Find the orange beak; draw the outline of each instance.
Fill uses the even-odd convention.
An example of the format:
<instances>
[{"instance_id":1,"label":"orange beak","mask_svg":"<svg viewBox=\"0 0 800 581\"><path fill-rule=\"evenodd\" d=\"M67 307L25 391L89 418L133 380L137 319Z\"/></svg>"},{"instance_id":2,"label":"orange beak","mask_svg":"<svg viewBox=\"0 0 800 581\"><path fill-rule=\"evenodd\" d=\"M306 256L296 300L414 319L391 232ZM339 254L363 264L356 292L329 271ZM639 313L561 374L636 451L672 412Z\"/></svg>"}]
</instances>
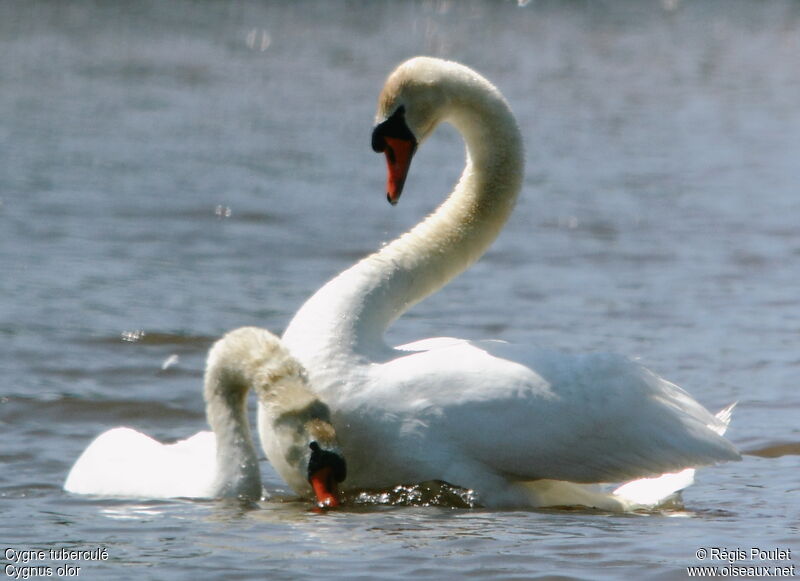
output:
<instances>
[{"instance_id":1,"label":"orange beak","mask_svg":"<svg viewBox=\"0 0 800 581\"><path fill-rule=\"evenodd\" d=\"M333 466L324 466L311 475L309 479L317 499L317 506L320 508L326 508L337 507L340 503Z\"/></svg>"},{"instance_id":2,"label":"orange beak","mask_svg":"<svg viewBox=\"0 0 800 581\"><path fill-rule=\"evenodd\" d=\"M407 139L391 137L384 137L386 159L388 172L387 177L387 199L391 205L397 204L404 186L412 158L416 148L415 142Z\"/></svg>"}]
</instances>

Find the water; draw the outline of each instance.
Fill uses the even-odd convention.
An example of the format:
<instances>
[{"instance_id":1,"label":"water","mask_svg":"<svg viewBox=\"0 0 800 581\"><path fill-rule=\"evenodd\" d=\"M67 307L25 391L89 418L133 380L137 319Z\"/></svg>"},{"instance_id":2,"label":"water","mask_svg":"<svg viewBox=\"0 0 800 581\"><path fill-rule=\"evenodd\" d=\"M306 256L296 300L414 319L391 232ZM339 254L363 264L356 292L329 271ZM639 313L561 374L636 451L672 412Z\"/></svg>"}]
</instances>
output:
<instances>
[{"instance_id":1,"label":"water","mask_svg":"<svg viewBox=\"0 0 800 581\"><path fill-rule=\"evenodd\" d=\"M376 578L685 578L687 565L728 563L696 559L698 548L790 548L800 555L799 417L800 251L800 163L800 9L791 2L560 2L284 3L97 3L11 2L0 3L0 266L2 472L0 478L2 549L106 549L109 560L33 561L36 566L80 566L79 578L371 579ZM206 426L199 392L205 352L214 339L233 327L255 323L280 333L300 304L327 279L416 222L438 203L460 171L463 152L456 132L444 127L419 151L400 206L390 209L383 197L384 163L368 146L376 96L392 66L418 52L455 58L483 72L504 91L519 119L527 144L527 179L519 207L496 245L473 269L403 318L390 333L396 343L429 336L495 337L576 351L612 351L638 358L715 409L739 400L729 436L747 454L742 462L702 470L680 509L653 515L612 515L582 511L494 511L445 507L359 506L320 515L292 498L265 462L262 474L272 499L259 503L85 499L60 491L67 469L92 437L107 427L127 424L164 440L182 438Z\"/></svg>"}]
</instances>

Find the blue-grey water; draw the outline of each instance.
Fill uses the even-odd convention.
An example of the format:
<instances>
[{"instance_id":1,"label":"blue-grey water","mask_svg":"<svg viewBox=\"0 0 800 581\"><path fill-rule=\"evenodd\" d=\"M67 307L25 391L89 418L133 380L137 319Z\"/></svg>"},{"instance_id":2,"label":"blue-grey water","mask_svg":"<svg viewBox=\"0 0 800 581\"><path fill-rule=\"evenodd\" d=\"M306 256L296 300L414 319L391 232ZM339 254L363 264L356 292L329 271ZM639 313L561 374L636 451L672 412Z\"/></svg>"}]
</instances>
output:
<instances>
[{"instance_id":1,"label":"blue-grey water","mask_svg":"<svg viewBox=\"0 0 800 581\"><path fill-rule=\"evenodd\" d=\"M42 567L83 579L384 579L687 578L686 566L730 563L696 556L698 549L790 549L791 556L767 565L800 566L800 5L792 1L554 1L296 2L9 2L0 3L0 535L6 577L23 577ZM205 352L216 337L237 326L256 324L280 333L301 303L327 279L412 225L439 203L462 168L463 148L455 131L443 127L418 153L400 205L391 209L384 199L385 162L369 148L377 92L392 66L416 53L443 56L470 64L498 84L517 114L527 145L527 175L521 202L503 234L481 263L397 322L390 336L396 343L431 336L493 337L575 351L611 351L638 358L713 409L739 401L728 436L747 454L742 462L702 469L679 509L651 515L613 515L581 511L495 511L437 506L357 506L319 515L292 498L265 461L262 473L271 498L251 507L224 501L154 501L76 497L60 490L68 469L91 439L107 427L127 425L170 441L206 428L200 391ZM108 559L14 561L17 550L105 549Z\"/></svg>"}]
</instances>

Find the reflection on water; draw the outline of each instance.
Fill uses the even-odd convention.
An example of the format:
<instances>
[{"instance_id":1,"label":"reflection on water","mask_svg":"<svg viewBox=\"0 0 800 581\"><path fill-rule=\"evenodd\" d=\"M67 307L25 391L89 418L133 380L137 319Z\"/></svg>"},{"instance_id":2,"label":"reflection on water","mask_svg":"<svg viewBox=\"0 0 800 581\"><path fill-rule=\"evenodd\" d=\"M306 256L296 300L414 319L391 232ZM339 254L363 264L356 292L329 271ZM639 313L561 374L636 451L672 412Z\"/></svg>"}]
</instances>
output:
<instances>
[{"instance_id":1,"label":"reflection on water","mask_svg":"<svg viewBox=\"0 0 800 581\"><path fill-rule=\"evenodd\" d=\"M800 455L800 443L796 442L787 442L785 443L775 444L760 448L744 451L745 454L767 458L775 458L788 455Z\"/></svg>"},{"instance_id":2,"label":"reflection on water","mask_svg":"<svg viewBox=\"0 0 800 581\"><path fill-rule=\"evenodd\" d=\"M116 520L136 520L134 521L149 520L164 514L164 511L160 510L156 507L145 505L122 505L117 507L104 508L100 510L100 514L108 518Z\"/></svg>"}]
</instances>

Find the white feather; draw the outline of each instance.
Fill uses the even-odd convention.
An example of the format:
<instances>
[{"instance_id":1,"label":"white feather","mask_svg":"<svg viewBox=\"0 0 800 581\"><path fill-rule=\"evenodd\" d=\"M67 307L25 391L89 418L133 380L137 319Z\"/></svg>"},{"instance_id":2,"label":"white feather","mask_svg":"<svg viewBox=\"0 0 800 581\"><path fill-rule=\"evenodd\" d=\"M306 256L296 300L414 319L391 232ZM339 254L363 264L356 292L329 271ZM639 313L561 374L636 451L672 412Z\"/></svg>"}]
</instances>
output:
<instances>
[{"instance_id":1,"label":"white feather","mask_svg":"<svg viewBox=\"0 0 800 581\"><path fill-rule=\"evenodd\" d=\"M214 431L204 431L177 443L165 444L135 430L125 427L114 428L103 433L92 442L72 466L64 485L65 490L79 494L144 498L187 498L242 497L257 499L262 496L260 472L247 418L246 407L248 390L253 389L259 397L259 423L262 447L278 472L299 495L311 496L311 489L308 482L309 444L313 440L324 450L339 453L334 431L329 422L328 409L307 387L305 372L283 347L279 339L264 329L246 327L229 332L213 346L208 355L204 386L207 418Z\"/></svg>"},{"instance_id":2,"label":"white feather","mask_svg":"<svg viewBox=\"0 0 800 581\"><path fill-rule=\"evenodd\" d=\"M302 306L284 333L284 343L308 370L312 387L330 404L349 466L348 487L376 488L435 479L475 490L484 504L495 506L521 505L586 504L599 489L584 484L615 482L678 472L673 486L686 482L685 469L740 457L734 447L719 434L722 423L683 390L628 359L612 355L570 355L495 341L471 342L445 337L422 340L391 350L382 339L386 328L407 309L437 290L479 258L501 230L512 209L522 183L524 158L521 137L512 113L499 91L474 71L456 63L421 57L403 63L390 75L379 98L378 122L401 119L421 144L440 121L453 123L467 143L467 165L454 191L439 209L416 227L330 281ZM625 499L603 492L604 503L626 509Z\"/></svg>"}]
</instances>

